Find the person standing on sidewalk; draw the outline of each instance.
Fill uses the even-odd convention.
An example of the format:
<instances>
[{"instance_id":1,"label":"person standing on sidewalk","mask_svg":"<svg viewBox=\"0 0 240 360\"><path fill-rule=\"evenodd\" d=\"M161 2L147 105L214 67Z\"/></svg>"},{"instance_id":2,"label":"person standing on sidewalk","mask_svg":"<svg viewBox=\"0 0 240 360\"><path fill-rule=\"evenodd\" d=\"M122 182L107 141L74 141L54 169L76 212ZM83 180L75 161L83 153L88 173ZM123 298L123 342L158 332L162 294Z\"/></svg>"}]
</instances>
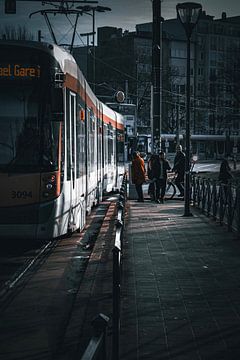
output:
<instances>
[{"instance_id":1,"label":"person standing on sidewalk","mask_svg":"<svg viewBox=\"0 0 240 360\"><path fill-rule=\"evenodd\" d=\"M185 196L184 195L184 186L183 188L185 169L185 155L182 150L182 146L181 145L177 145L176 150L176 154L174 160L174 162L173 171L176 172L177 176L175 180L175 183L180 193L178 196L181 197Z\"/></svg>"},{"instance_id":2,"label":"person standing on sidewalk","mask_svg":"<svg viewBox=\"0 0 240 360\"><path fill-rule=\"evenodd\" d=\"M139 152L134 152L133 155L132 166L131 171L132 169L132 183L135 184L136 189L138 196L138 200L139 202L143 202L144 201L142 185L145 182L146 178L146 173L145 168L144 161L140 156Z\"/></svg>"},{"instance_id":3,"label":"person standing on sidewalk","mask_svg":"<svg viewBox=\"0 0 240 360\"><path fill-rule=\"evenodd\" d=\"M220 170L218 179L222 184L227 185L229 181L233 179L233 177L231 173L231 169L229 163L227 159L223 159L223 160L220 166Z\"/></svg>"},{"instance_id":4,"label":"person standing on sidewalk","mask_svg":"<svg viewBox=\"0 0 240 360\"><path fill-rule=\"evenodd\" d=\"M227 159L223 159L220 166L220 170L218 178L219 182L222 184L226 200L228 197L229 182L230 182L233 180L233 176L231 172L231 169L229 163Z\"/></svg>"},{"instance_id":5,"label":"person standing on sidewalk","mask_svg":"<svg viewBox=\"0 0 240 360\"><path fill-rule=\"evenodd\" d=\"M153 176L152 170L153 166L155 160L158 156L154 154L152 154L149 159L147 166L147 174L149 181L148 193L150 196L151 201L155 201L156 200L155 195L156 197L155 184L156 180Z\"/></svg>"},{"instance_id":6,"label":"person standing on sidewalk","mask_svg":"<svg viewBox=\"0 0 240 360\"><path fill-rule=\"evenodd\" d=\"M165 195L167 179L167 171L172 169L171 168L169 162L165 158L165 153L162 151L160 151L159 156L156 157L153 163L152 170L153 177L156 179L156 193L155 198L157 203L163 203Z\"/></svg>"}]
</instances>

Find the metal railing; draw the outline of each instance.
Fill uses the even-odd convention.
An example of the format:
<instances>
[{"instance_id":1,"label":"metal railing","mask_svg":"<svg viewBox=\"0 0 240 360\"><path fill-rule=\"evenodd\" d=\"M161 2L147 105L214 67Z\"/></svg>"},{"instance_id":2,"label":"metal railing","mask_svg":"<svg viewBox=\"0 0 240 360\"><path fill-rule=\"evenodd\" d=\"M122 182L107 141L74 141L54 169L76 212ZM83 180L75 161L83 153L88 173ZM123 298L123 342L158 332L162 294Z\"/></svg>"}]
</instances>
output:
<instances>
[{"instance_id":1,"label":"metal railing","mask_svg":"<svg viewBox=\"0 0 240 360\"><path fill-rule=\"evenodd\" d=\"M123 179L122 185L120 191L120 193L117 204L117 211L116 230L115 241L114 246L112 250L113 256L113 307L112 330L113 330L112 337L112 360L119 360L119 349L120 327L120 310L121 294L120 290L121 284L121 274L122 252L122 246L124 225L124 221L125 205L127 197L127 176L125 172Z\"/></svg>"},{"instance_id":2,"label":"metal railing","mask_svg":"<svg viewBox=\"0 0 240 360\"><path fill-rule=\"evenodd\" d=\"M81 356L81 360L105 360L106 358L106 330L108 325L109 319L106 315L100 313L92 322L93 330L94 333L82 357Z\"/></svg>"},{"instance_id":3,"label":"metal railing","mask_svg":"<svg viewBox=\"0 0 240 360\"><path fill-rule=\"evenodd\" d=\"M226 185L211 179L192 176L191 197L192 202L195 207L199 208L202 212L208 216L212 216L214 220L219 221L220 225L227 224L229 232L233 230L240 232L240 188L239 184L230 183Z\"/></svg>"},{"instance_id":4,"label":"metal railing","mask_svg":"<svg viewBox=\"0 0 240 360\"><path fill-rule=\"evenodd\" d=\"M121 273L122 251L122 247L124 224L125 205L127 197L127 175L125 172L117 202L117 218L115 224L116 228L114 246L112 250L113 256L113 273L112 302L112 360L119 360L119 348L120 326L120 297ZM94 333L81 359L82 360L106 360L108 358L108 352L106 346L106 330L108 325L109 319L105 314L99 314L92 322Z\"/></svg>"}]
</instances>

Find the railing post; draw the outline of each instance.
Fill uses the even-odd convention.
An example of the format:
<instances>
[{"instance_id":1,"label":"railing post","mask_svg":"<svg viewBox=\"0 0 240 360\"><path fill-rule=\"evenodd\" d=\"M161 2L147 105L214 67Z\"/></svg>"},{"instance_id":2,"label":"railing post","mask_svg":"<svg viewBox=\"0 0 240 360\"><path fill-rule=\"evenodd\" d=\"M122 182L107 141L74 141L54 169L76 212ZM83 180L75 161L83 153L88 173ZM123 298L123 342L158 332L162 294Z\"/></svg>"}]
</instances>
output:
<instances>
[{"instance_id":1,"label":"railing post","mask_svg":"<svg viewBox=\"0 0 240 360\"><path fill-rule=\"evenodd\" d=\"M106 360L107 356L106 347L106 330L108 325L109 319L106 315L100 313L98 316L93 319L91 323L93 327L93 336L90 341L82 357L81 356L81 360L91 360L95 359L102 360Z\"/></svg>"},{"instance_id":2,"label":"railing post","mask_svg":"<svg viewBox=\"0 0 240 360\"><path fill-rule=\"evenodd\" d=\"M236 215L237 229L239 233L240 231L240 186L238 185L236 189L236 211L237 217Z\"/></svg>"},{"instance_id":3,"label":"railing post","mask_svg":"<svg viewBox=\"0 0 240 360\"><path fill-rule=\"evenodd\" d=\"M201 188L200 183L200 179L198 176L197 181L197 204L198 208L200 208L201 196Z\"/></svg>"},{"instance_id":4,"label":"railing post","mask_svg":"<svg viewBox=\"0 0 240 360\"><path fill-rule=\"evenodd\" d=\"M113 284L112 305L113 309L112 322L112 360L119 360L120 321L121 288L121 272L122 248L124 224L124 217L125 205L127 197L127 176L125 172L120 192L117 207L116 233L114 246L112 250L113 256Z\"/></svg>"},{"instance_id":5,"label":"railing post","mask_svg":"<svg viewBox=\"0 0 240 360\"><path fill-rule=\"evenodd\" d=\"M207 179L207 216L211 215L210 214L211 208L211 202L212 198L211 187L210 179Z\"/></svg>"},{"instance_id":6,"label":"railing post","mask_svg":"<svg viewBox=\"0 0 240 360\"><path fill-rule=\"evenodd\" d=\"M217 194L217 189L216 180L213 180L212 198L213 204L212 203L213 213L213 217L215 221L217 217L217 205L218 201Z\"/></svg>"},{"instance_id":7,"label":"railing post","mask_svg":"<svg viewBox=\"0 0 240 360\"><path fill-rule=\"evenodd\" d=\"M227 213L227 217L228 231L230 231L232 230L233 214L233 209L232 204L233 206L232 197L232 185L231 183L227 185L227 189L226 194L227 192L226 201Z\"/></svg>"},{"instance_id":8,"label":"railing post","mask_svg":"<svg viewBox=\"0 0 240 360\"><path fill-rule=\"evenodd\" d=\"M193 206L195 206L196 202L196 176L194 175L192 175L192 179L193 189L192 196Z\"/></svg>"},{"instance_id":9,"label":"railing post","mask_svg":"<svg viewBox=\"0 0 240 360\"><path fill-rule=\"evenodd\" d=\"M224 213L224 192L225 188L224 190L224 185L220 184L219 193L219 217L220 225L224 224L223 223Z\"/></svg>"},{"instance_id":10,"label":"railing post","mask_svg":"<svg viewBox=\"0 0 240 360\"><path fill-rule=\"evenodd\" d=\"M205 210L206 198L206 192L205 183L206 179L204 177L202 180L202 212L203 214Z\"/></svg>"},{"instance_id":11,"label":"railing post","mask_svg":"<svg viewBox=\"0 0 240 360\"><path fill-rule=\"evenodd\" d=\"M115 245L112 251L113 255L113 309L112 330L113 328L112 343L112 360L119 360L119 345L120 323L120 292L121 270L121 239L122 223L118 220L116 226L117 227Z\"/></svg>"},{"instance_id":12,"label":"railing post","mask_svg":"<svg viewBox=\"0 0 240 360\"><path fill-rule=\"evenodd\" d=\"M120 327L120 305L121 297L120 299L121 275L121 266L122 244L123 239L124 219L124 212L126 200L127 190L126 192L127 180L127 176L125 172L120 192L117 207L116 233L115 240L114 248L112 249L113 257L113 288L112 305L113 309L112 324L112 360L119 360L119 349Z\"/></svg>"}]
</instances>

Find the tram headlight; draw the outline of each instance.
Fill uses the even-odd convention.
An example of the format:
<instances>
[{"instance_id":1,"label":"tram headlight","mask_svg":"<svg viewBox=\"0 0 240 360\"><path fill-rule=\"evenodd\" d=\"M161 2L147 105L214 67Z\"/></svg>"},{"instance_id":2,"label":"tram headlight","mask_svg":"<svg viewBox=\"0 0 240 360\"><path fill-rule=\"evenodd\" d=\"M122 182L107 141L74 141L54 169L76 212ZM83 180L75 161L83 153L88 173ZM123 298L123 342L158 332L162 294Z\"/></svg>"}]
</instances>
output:
<instances>
[{"instance_id":1,"label":"tram headlight","mask_svg":"<svg viewBox=\"0 0 240 360\"><path fill-rule=\"evenodd\" d=\"M53 184L51 183L47 183L45 187L46 187L47 190L51 190L53 188Z\"/></svg>"},{"instance_id":2,"label":"tram headlight","mask_svg":"<svg viewBox=\"0 0 240 360\"><path fill-rule=\"evenodd\" d=\"M60 189L58 183L59 183L59 179L60 173L57 172L55 173L42 174L41 179L41 197L43 201L54 199L54 198L58 197L60 193Z\"/></svg>"}]
</instances>

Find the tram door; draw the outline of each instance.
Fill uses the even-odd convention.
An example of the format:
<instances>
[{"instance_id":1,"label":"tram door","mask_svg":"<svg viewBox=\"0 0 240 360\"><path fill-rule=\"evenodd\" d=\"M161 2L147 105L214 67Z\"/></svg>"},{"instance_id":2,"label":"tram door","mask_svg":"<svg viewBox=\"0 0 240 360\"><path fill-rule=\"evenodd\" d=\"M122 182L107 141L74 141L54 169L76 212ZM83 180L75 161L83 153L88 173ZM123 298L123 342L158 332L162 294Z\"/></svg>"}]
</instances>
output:
<instances>
[{"instance_id":1,"label":"tram door","mask_svg":"<svg viewBox=\"0 0 240 360\"><path fill-rule=\"evenodd\" d=\"M69 156L68 157L69 165L70 195L70 212L69 223L70 227L74 226L76 223L76 218L75 220L76 215L74 212L76 208L76 197L77 199L76 188L76 96L75 94L70 92L69 105L69 113L68 136L68 147L69 153L68 151Z\"/></svg>"}]
</instances>

